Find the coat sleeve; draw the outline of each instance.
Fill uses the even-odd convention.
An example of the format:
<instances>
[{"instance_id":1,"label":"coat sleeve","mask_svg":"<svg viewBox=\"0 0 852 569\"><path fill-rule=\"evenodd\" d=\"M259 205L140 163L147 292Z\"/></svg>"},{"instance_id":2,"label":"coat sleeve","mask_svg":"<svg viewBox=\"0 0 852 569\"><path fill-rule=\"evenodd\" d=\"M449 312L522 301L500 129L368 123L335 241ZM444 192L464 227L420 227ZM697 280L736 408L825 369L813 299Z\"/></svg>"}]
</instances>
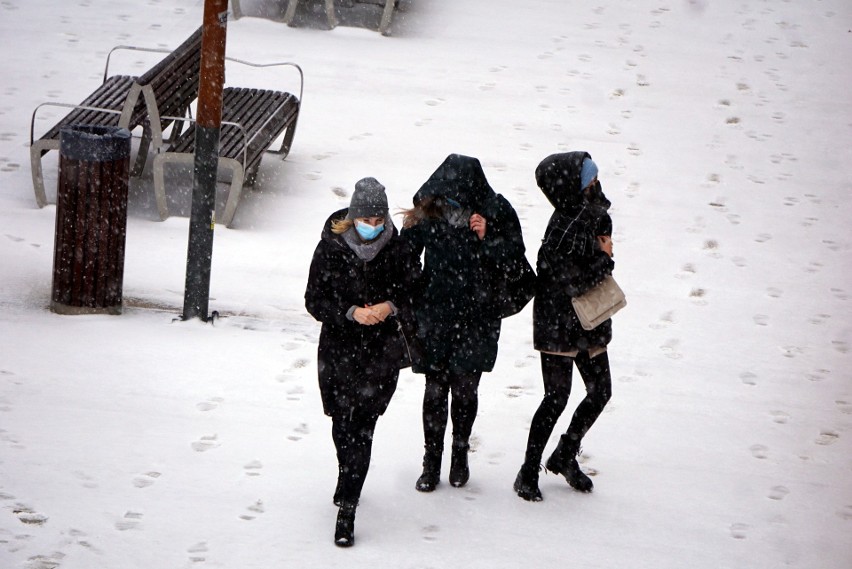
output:
<instances>
[{"instance_id":1,"label":"coat sleeve","mask_svg":"<svg viewBox=\"0 0 852 569\"><path fill-rule=\"evenodd\" d=\"M305 305L308 312L317 320L321 322L336 325L345 325L348 321L345 316L351 305L341 297L341 287L335 286L341 277L340 271L335 269L333 256L329 246L322 240L317 246L312 259L305 296Z\"/></svg>"}]
</instances>

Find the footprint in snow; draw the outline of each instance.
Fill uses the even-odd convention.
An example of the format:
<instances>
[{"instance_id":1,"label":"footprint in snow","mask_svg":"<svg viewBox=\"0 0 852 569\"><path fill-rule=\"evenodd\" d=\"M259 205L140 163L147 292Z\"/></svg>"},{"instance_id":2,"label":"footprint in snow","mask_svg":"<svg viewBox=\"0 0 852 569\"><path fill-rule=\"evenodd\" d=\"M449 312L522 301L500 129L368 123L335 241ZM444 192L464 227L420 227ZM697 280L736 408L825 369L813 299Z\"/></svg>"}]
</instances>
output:
<instances>
[{"instance_id":1,"label":"footprint in snow","mask_svg":"<svg viewBox=\"0 0 852 569\"><path fill-rule=\"evenodd\" d=\"M140 527L143 514L138 512L129 511L125 513L122 519L115 523L115 527L120 531L125 531L133 529L139 529Z\"/></svg>"},{"instance_id":2,"label":"footprint in snow","mask_svg":"<svg viewBox=\"0 0 852 569\"><path fill-rule=\"evenodd\" d=\"M771 488L768 497L773 500L779 501L784 499L789 493L789 489L784 486L779 485Z\"/></svg>"},{"instance_id":3,"label":"footprint in snow","mask_svg":"<svg viewBox=\"0 0 852 569\"><path fill-rule=\"evenodd\" d=\"M767 446L760 444L755 444L750 447L750 451L753 457L759 459L767 459L769 450Z\"/></svg>"},{"instance_id":4,"label":"footprint in snow","mask_svg":"<svg viewBox=\"0 0 852 569\"><path fill-rule=\"evenodd\" d=\"M293 434L289 435L287 438L292 441L298 441L302 439L306 435L310 432L308 425L305 423L301 423L293 429Z\"/></svg>"},{"instance_id":5,"label":"footprint in snow","mask_svg":"<svg viewBox=\"0 0 852 569\"><path fill-rule=\"evenodd\" d=\"M438 540L438 534L440 530L440 527L436 525L427 525L422 528L423 540L429 542L434 542Z\"/></svg>"},{"instance_id":6,"label":"footprint in snow","mask_svg":"<svg viewBox=\"0 0 852 569\"><path fill-rule=\"evenodd\" d=\"M729 529L732 537L739 540L746 539L749 528L748 524L740 523L736 523L731 525Z\"/></svg>"},{"instance_id":7,"label":"footprint in snow","mask_svg":"<svg viewBox=\"0 0 852 569\"><path fill-rule=\"evenodd\" d=\"M245 475L253 477L260 476L261 472L260 471L263 467L262 463L258 460L254 460L244 465Z\"/></svg>"},{"instance_id":8,"label":"footprint in snow","mask_svg":"<svg viewBox=\"0 0 852 569\"><path fill-rule=\"evenodd\" d=\"M193 545L186 550L190 554L189 561L195 563L207 561L203 554L205 554L209 551L207 546L207 542L200 542Z\"/></svg>"},{"instance_id":9,"label":"footprint in snow","mask_svg":"<svg viewBox=\"0 0 852 569\"><path fill-rule=\"evenodd\" d=\"M151 471L137 476L133 479L133 485L138 488L145 488L153 485L156 480L161 476L161 473L155 471Z\"/></svg>"},{"instance_id":10,"label":"footprint in snow","mask_svg":"<svg viewBox=\"0 0 852 569\"><path fill-rule=\"evenodd\" d=\"M826 446L831 445L835 443L839 440L840 435L836 431L830 430L822 430L819 436L815 441L815 443L822 446Z\"/></svg>"},{"instance_id":11,"label":"footprint in snow","mask_svg":"<svg viewBox=\"0 0 852 569\"><path fill-rule=\"evenodd\" d=\"M255 519L258 515L264 513L265 509L263 504L261 500L257 500L255 503L247 507L247 510L252 513L247 514L243 514L239 516L239 518L246 521L250 521Z\"/></svg>"},{"instance_id":12,"label":"footprint in snow","mask_svg":"<svg viewBox=\"0 0 852 569\"><path fill-rule=\"evenodd\" d=\"M758 314L753 317L754 322L759 326L767 326L769 323L769 316L761 314Z\"/></svg>"},{"instance_id":13,"label":"footprint in snow","mask_svg":"<svg viewBox=\"0 0 852 569\"><path fill-rule=\"evenodd\" d=\"M790 415L783 411L779 410L775 410L770 412L772 419L775 423L781 424L785 424L790 420Z\"/></svg>"},{"instance_id":14,"label":"footprint in snow","mask_svg":"<svg viewBox=\"0 0 852 569\"><path fill-rule=\"evenodd\" d=\"M203 436L198 441L191 443L191 447L197 452L204 452L213 448L220 446L220 443L217 442L218 436L216 434Z\"/></svg>"},{"instance_id":15,"label":"footprint in snow","mask_svg":"<svg viewBox=\"0 0 852 569\"><path fill-rule=\"evenodd\" d=\"M219 397L214 397L204 401L200 402L196 404L196 408L200 411L204 412L216 409L224 400L223 398Z\"/></svg>"},{"instance_id":16,"label":"footprint in snow","mask_svg":"<svg viewBox=\"0 0 852 569\"><path fill-rule=\"evenodd\" d=\"M29 525L36 525L40 526L45 524L48 520L48 517L24 505L19 504L11 510L21 523Z\"/></svg>"},{"instance_id":17,"label":"footprint in snow","mask_svg":"<svg viewBox=\"0 0 852 569\"><path fill-rule=\"evenodd\" d=\"M740 378L743 383L747 385L757 385L757 375L749 371L747 371L740 374Z\"/></svg>"}]
</instances>

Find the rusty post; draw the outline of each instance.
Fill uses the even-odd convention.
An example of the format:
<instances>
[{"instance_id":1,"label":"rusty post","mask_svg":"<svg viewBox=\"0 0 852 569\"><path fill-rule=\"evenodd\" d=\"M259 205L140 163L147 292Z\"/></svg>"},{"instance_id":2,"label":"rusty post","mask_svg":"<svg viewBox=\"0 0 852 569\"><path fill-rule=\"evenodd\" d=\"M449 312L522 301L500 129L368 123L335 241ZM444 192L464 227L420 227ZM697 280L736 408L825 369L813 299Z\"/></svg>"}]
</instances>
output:
<instances>
[{"instance_id":1,"label":"rusty post","mask_svg":"<svg viewBox=\"0 0 852 569\"><path fill-rule=\"evenodd\" d=\"M199 318L205 322L208 318L208 311L214 228L218 161L218 148L221 124L222 96L224 81L228 0L205 0L202 35L201 64L195 147L193 189L189 233L183 319Z\"/></svg>"}]
</instances>

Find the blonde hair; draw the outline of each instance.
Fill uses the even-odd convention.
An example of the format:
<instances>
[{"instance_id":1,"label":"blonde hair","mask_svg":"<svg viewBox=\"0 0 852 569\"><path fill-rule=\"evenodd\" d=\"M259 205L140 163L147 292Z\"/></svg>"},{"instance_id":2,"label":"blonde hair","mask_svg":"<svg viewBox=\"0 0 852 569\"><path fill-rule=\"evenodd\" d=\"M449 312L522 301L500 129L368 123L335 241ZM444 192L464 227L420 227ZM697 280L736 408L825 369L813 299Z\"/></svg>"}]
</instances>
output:
<instances>
[{"instance_id":1,"label":"blonde hair","mask_svg":"<svg viewBox=\"0 0 852 569\"><path fill-rule=\"evenodd\" d=\"M408 228L413 227L425 219L439 219L442 215L442 207L439 201L434 196L425 198L412 208L400 211L404 215L403 222L403 227Z\"/></svg>"},{"instance_id":2,"label":"blonde hair","mask_svg":"<svg viewBox=\"0 0 852 569\"><path fill-rule=\"evenodd\" d=\"M344 233L350 229L354 224L354 220L345 218L339 218L331 221L331 231L335 234L339 235Z\"/></svg>"}]
</instances>

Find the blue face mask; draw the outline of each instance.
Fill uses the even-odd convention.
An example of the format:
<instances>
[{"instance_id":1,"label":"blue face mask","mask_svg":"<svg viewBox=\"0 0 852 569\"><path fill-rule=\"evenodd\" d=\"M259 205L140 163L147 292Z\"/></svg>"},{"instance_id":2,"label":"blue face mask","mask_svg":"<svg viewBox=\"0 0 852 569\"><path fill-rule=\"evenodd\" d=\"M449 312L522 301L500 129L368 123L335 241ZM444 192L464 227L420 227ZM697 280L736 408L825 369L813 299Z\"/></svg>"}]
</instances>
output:
<instances>
[{"instance_id":1,"label":"blue face mask","mask_svg":"<svg viewBox=\"0 0 852 569\"><path fill-rule=\"evenodd\" d=\"M384 223L374 226L364 223L356 221L355 226L356 230L361 238L366 241L370 241L376 238L384 229Z\"/></svg>"}]
</instances>

